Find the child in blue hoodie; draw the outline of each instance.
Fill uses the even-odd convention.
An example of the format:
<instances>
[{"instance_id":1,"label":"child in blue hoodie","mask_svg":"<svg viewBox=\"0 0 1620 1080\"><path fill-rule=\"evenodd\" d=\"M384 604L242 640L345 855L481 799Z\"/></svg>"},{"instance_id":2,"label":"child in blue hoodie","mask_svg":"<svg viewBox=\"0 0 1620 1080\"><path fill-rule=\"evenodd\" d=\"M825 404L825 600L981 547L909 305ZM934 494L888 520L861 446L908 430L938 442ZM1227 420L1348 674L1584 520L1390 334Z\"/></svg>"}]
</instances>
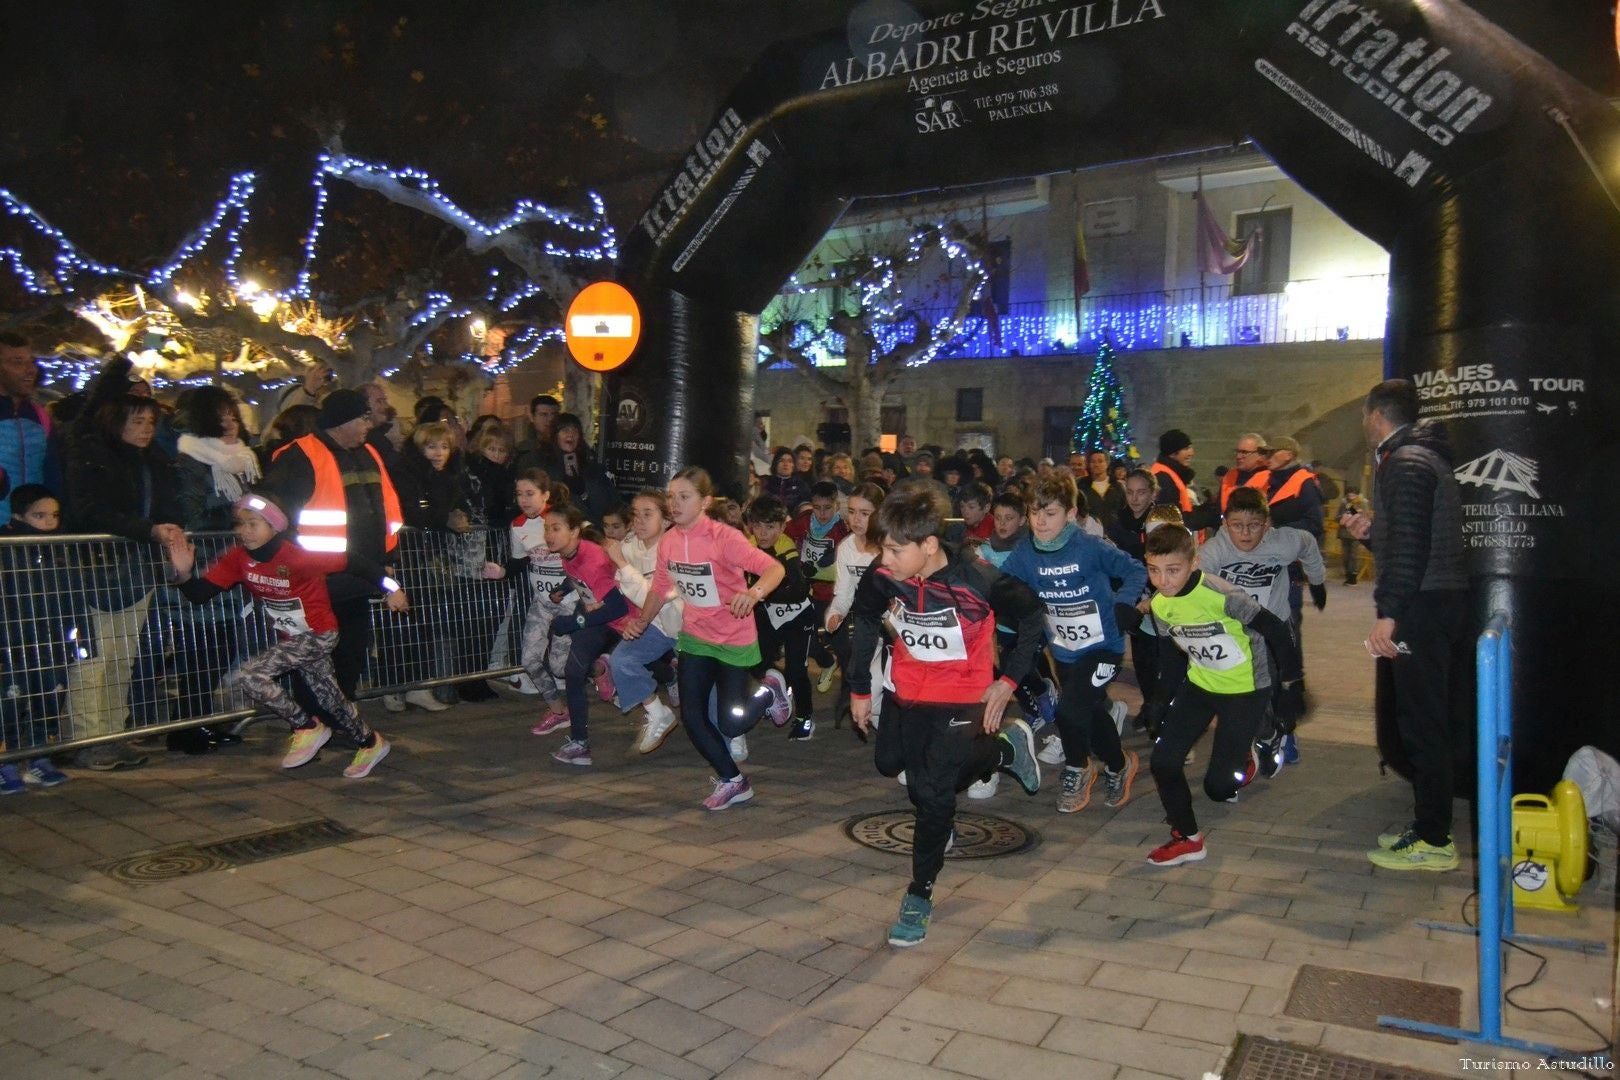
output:
<instances>
[{"instance_id":1,"label":"child in blue hoodie","mask_svg":"<svg viewBox=\"0 0 1620 1080\"><path fill-rule=\"evenodd\" d=\"M1006 559L1002 571L1027 583L1045 604L1047 639L1061 683L1056 720L1066 759L1057 811L1071 814L1087 806L1096 775L1092 752L1103 761L1104 805L1115 809L1126 804L1139 762L1136 754L1123 749L1105 691L1123 660L1124 641L1115 612L1116 604L1132 612L1148 580L1144 566L1115 547L1082 531L1077 522L1078 491L1070 473L1060 472L1041 480L1034 489L1029 520L1030 534Z\"/></svg>"}]
</instances>

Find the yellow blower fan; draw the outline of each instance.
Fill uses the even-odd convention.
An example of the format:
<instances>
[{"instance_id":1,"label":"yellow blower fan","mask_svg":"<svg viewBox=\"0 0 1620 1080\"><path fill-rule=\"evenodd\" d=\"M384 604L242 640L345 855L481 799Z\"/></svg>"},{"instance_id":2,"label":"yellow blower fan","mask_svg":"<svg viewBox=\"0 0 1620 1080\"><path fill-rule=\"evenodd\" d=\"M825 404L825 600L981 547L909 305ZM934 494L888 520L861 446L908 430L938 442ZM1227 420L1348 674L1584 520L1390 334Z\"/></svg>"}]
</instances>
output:
<instances>
[{"instance_id":1,"label":"yellow blower fan","mask_svg":"<svg viewBox=\"0 0 1620 1080\"><path fill-rule=\"evenodd\" d=\"M1554 788L1550 797L1537 794L1516 795L1512 800L1513 898L1516 908L1573 914L1578 907L1568 899L1577 893L1584 881L1588 858L1588 824L1581 789L1571 780L1561 780Z\"/></svg>"}]
</instances>

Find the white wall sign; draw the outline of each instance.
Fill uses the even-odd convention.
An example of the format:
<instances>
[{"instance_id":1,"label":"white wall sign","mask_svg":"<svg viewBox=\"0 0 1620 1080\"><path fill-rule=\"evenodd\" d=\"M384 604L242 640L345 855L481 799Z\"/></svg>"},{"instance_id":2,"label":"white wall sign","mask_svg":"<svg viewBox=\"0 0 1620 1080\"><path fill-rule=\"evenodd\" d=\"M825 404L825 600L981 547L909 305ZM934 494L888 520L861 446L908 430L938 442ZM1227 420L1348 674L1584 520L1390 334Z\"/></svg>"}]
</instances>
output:
<instances>
[{"instance_id":1,"label":"white wall sign","mask_svg":"<svg viewBox=\"0 0 1620 1080\"><path fill-rule=\"evenodd\" d=\"M1134 232L1136 224L1137 201L1135 197L1120 198L1084 204L1082 214L1086 236L1107 236L1126 235Z\"/></svg>"}]
</instances>

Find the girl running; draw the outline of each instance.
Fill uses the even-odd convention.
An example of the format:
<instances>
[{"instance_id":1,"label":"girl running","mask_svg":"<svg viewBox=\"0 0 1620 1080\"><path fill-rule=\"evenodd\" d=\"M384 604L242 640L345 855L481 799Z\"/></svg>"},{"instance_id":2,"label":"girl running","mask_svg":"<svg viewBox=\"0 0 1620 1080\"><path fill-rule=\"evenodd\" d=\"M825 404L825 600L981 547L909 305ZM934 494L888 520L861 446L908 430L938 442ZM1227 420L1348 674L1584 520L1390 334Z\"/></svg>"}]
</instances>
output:
<instances>
[{"instance_id":1,"label":"girl running","mask_svg":"<svg viewBox=\"0 0 1620 1080\"><path fill-rule=\"evenodd\" d=\"M884 490L875 483L866 482L855 486L849 494L843 516L850 533L838 542L835 557L835 572L833 596L827 608L824 625L829 637L829 646L836 658L840 672L845 672L850 650L850 634L845 622L860 581L881 553L881 546L872 534L871 523L884 497ZM847 679L842 679L834 715L839 723L848 712L850 696ZM882 687L881 671L874 675L874 686ZM880 664L884 651L880 649L874 658ZM874 717L877 713L878 696L874 694Z\"/></svg>"},{"instance_id":2,"label":"girl running","mask_svg":"<svg viewBox=\"0 0 1620 1080\"><path fill-rule=\"evenodd\" d=\"M577 596L568 590L561 558L546 545L544 513L556 498L559 505L568 501L566 487L552 484L547 473L535 467L521 471L515 483L515 497L520 513L511 523L510 559L504 567L496 565L486 571L493 579L524 573L530 596L522 636L520 663L549 706L546 715L529 729L536 735L549 734L571 720L558 681L571 645L566 636L553 634L553 622L560 616L574 614Z\"/></svg>"},{"instance_id":3,"label":"girl running","mask_svg":"<svg viewBox=\"0 0 1620 1080\"><path fill-rule=\"evenodd\" d=\"M784 677L794 699L794 713L789 738L808 741L814 734L812 689L806 661L816 640L817 620L797 545L785 532L789 513L779 500L764 494L749 502L744 518L758 548L772 555L784 568L783 582L753 611L762 659L754 673L777 688ZM778 653L784 656L784 669L781 673L773 667Z\"/></svg>"},{"instance_id":4,"label":"girl running","mask_svg":"<svg viewBox=\"0 0 1620 1080\"><path fill-rule=\"evenodd\" d=\"M565 685L570 723L570 739L551 756L560 763L583 766L592 764L588 741L588 700L585 685L588 677L619 640L619 631L631 616L630 607L617 585L612 562L598 544L584 536L586 518L576 505L553 505L545 511L545 535L547 547L561 559L570 587L579 599L574 613L555 619L552 634L571 640L565 666Z\"/></svg>"},{"instance_id":5,"label":"girl running","mask_svg":"<svg viewBox=\"0 0 1620 1080\"><path fill-rule=\"evenodd\" d=\"M657 565L644 609L624 627L625 639L640 637L674 591L684 599L682 628L678 640L681 715L690 739L716 773L715 789L703 804L713 812L753 799L753 790L728 748L727 739L739 739L768 712L780 725L792 712L792 697L769 683L753 688L750 671L761 660L751 611L783 580L784 568L774 558L750 544L740 532L705 515L713 497L712 481L702 468L688 467L675 474L668 489L672 527L659 541ZM708 709L711 692L717 696L716 719L711 724ZM744 588L743 571L760 576L754 587Z\"/></svg>"},{"instance_id":6,"label":"girl running","mask_svg":"<svg viewBox=\"0 0 1620 1080\"><path fill-rule=\"evenodd\" d=\"M681 627L683 602L678 596L667 603L640 637L623 641L608 658L618 692L621 710L628 713L639 705L646 711L636 750L643 755L659 749L678 720L675 711L660 700L656 693L660 681L669 687L671 705L679 705L673 657ZM629 510L630 533L621 544L610 540L602 546L617 566L616 582L637 615L645 604L657 560L658 544L669 527L668 501L662 491L648 489L635 494Z\"/></svg>"}]
</instances>

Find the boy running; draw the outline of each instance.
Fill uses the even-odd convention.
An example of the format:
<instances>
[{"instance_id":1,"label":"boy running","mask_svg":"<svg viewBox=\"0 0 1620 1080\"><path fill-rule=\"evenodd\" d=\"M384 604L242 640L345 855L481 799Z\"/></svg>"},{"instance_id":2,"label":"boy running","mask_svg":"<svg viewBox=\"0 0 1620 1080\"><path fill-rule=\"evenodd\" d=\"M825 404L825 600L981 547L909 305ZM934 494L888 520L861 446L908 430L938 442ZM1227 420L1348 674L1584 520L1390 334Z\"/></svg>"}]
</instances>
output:
<instances>
[{"instance_id":1,"label":"boy running","mask_svg":"<svg viewBox=\"0 0 1620 1080\"><path fill-rule=\"evenodd\" d=\"M1301 564L1310 589L1312 600L1319 611L1326 608L1325 569L1317 541L1302 529L1270 528L1267 500L1261 491L1248 487L1235 489L1228 499L1223 527L1200 551L1201 565L1208 571L1237 586L1293 629L1291 619L1289 567L1297 561ZM1284 762L1298 762L1298 751L1292 724L1264 724L1257 744L1261 774L1269 778L1279 771Z\"/></svg>"},{"instance_id":2,"label":"boy running","mask_svg":"<svg viewBox=\"0 0 1620 1080\"><path fill-rule=\"evenodd\" d=\"M1001 570L1031 586L1044 604L1046 632L1060 682L1056 720L1065 758L1058 812L1074 813L1088 805L1097 772L1089 757L1094 751L1104 764L1104 804L1112 809L1126 804L1138 766L1137 754L1124 750L1106 691L1123 661L1124 641L1115 617L1115 605L1134 609L1148 578L1142 565L1105 541L1083 533L1077 522L1078 491L1071 476L1056 472L1036 485L1030 517L1030 536L1011 553ZM1110 579L1121 581L1117 592Z\"/></svg>"},{"instance_id":3,"label":"boy running","mask_svg":"<svg viewBox=\"0 0 1620 1080\"><path fill-rule=\"evenodd\" d=\"M947 495L930 481L899 485L878 510L878 525L883 536L881 566L863 577L852 607L853 641L849 668L853 723L867 731L871 714L871 661L886 621L895 635L891 674L895 710L879 728L875 757L878 771L889 778L906 771L908 795L915 809L913 877L887 941L897 947L913 947L925 938L932 907L932 893L952 830L957 793L1001 768L1010 771L1029 795L1039 792L1040 776L1031 729L1021 719L1002 724L1002 716L1016 686L1030 669L1043 636L1043 606L1027 586L978 560L969 560L941 543L951 509ZM1018 628L1014 648L1004 653L1000 678L994 670L995 625L998 620Z\"/></svg>"},{"instance_id":4,"label":"boy running","mask_svg":"<svg viewBox=\"0 0 1620 1080\"><path fill-rule=\"evenodd\" d=\"M1197 544L1185 527L1164 524L1146 538L1145 549L1149 578L1157 591L1151 602L1151 613L1162 648L1167 640L1187 655L1187 679L1169 704L1149 763L1171 826L1171 838L1147 855L1152 865L1167 867L1206 858L1204 839L1197 825L1184 768L1187 753L1215 717L1220 717L1203 788L1214 802L1235 801L1237 791L1252 779L1258 767L1253 743L1271 695L1274 656L1283 686L1278 705L1279 717L1297 719L1304 698L1297 651L1285 623L1236 586L1200 571Z\"/></svg>"}]
</instances>

